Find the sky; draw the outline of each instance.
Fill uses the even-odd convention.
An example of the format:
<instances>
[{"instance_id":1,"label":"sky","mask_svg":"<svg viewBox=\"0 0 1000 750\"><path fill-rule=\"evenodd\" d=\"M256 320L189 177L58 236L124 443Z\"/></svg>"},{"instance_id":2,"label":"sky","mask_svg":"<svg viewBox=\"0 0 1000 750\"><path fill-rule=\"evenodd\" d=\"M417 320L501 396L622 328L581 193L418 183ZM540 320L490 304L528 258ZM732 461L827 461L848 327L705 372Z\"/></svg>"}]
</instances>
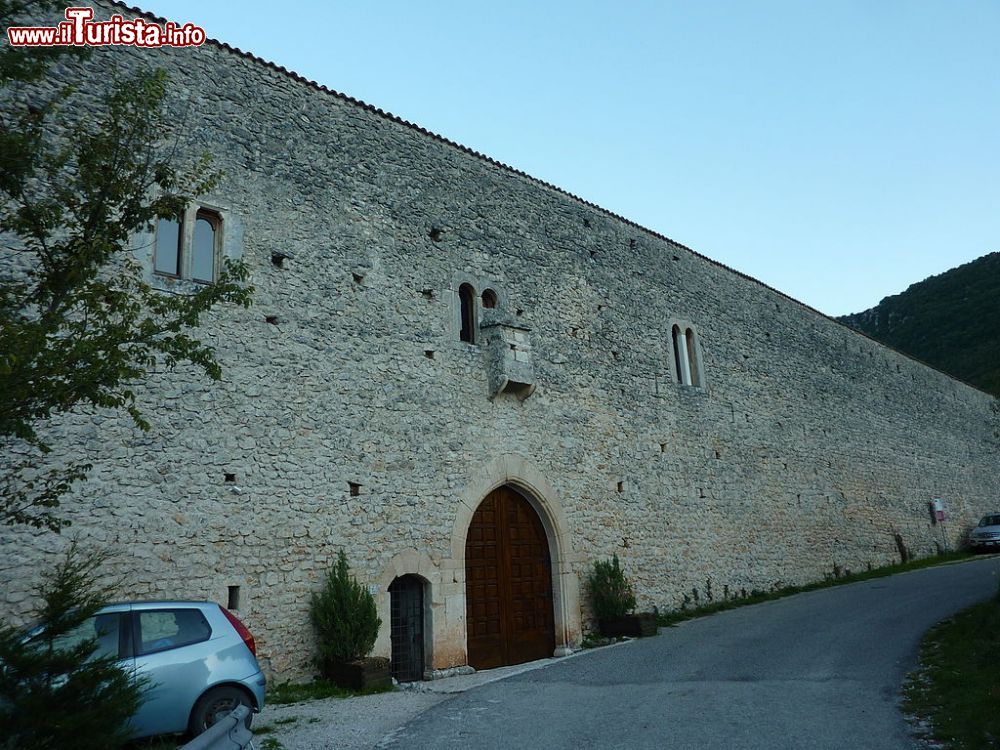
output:
<instances>
[{"instance_id":1,"label":"sky","mask_svg":"<svg viewBox=\"0 0 1000 750\"><path fill-rule=\"evenodd\" d=\"M200 24L207 34L447 137L604 207L759 280L831 316L860 311L922 279L1000 249L1000 4L995 0L667 0L645 2L424 0L223 3L206 0L139 0L140 7L174 21Z\"/></svg>"}]
</instances>

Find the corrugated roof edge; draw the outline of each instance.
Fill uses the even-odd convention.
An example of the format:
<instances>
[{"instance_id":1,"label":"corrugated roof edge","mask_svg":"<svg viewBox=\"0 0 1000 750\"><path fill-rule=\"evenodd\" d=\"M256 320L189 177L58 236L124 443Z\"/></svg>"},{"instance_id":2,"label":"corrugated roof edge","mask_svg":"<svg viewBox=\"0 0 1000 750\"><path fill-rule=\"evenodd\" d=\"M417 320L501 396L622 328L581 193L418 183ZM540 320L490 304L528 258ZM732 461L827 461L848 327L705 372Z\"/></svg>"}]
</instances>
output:
<instances>
[{"instance_id":1,"label":"corrugated roof edge","mask_svg":"<svg viewBox=\"0 0 1000 750\"><path fill-rule=\"evenodd\" d=\"M623 216L516 168L377 107L304 77L282 66L213 38L207 38L206 43L261 64L322 92L332 95L432 138L546 188L566 196L577 202L660 240L680 248L709 263L756 284L884 348L940 373L955 381L994 398L991 394L937 367L894 348L842 323L838 320L751 276L702 254L689 247ZM110 0L111 4L133 13L139 14L163 26L169 20L135 6L131 6L119 0Z\"/></svg>"}]
</instances>

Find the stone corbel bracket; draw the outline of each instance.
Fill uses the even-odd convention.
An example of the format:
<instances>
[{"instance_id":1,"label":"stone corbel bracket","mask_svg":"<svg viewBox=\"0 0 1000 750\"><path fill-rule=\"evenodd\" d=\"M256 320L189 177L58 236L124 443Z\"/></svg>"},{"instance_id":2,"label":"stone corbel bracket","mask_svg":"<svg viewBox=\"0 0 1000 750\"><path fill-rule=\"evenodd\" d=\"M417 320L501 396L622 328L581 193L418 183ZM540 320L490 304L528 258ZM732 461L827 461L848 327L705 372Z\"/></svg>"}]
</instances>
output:
<instances>
[{"instance_id":1,"label":"stone corbel bracket","mask_svg":"<svg viewBox=\"0 0 1000 750\"><path fill-rule=\"evenodd\" d=\"M535 389L530 337L531 329L507 316L498 313L483 316L480 326L482 346L487 356L489 372L488 376L491 401L504 393L512 394L522 401L529 397Z\"/></svg>"}]
</instances>

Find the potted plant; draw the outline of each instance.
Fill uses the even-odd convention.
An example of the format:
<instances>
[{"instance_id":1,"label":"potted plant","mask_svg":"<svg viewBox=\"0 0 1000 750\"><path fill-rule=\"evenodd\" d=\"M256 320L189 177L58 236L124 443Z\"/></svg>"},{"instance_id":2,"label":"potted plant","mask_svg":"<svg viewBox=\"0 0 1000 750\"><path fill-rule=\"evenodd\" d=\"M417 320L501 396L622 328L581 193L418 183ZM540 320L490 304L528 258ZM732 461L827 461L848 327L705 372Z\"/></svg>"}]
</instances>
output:
<instances>
[{"instance_id":1,"label":"potted plant","mask_svg":"<svg viewBox=\"0 0 1000 750\"><path fill-rule=\"evenodd\" d=\"M382 621L377 615L374 598L349 572L346 554L340 550L335 564L328 573L322 589L311 596L310 618L319 643L316 664L322 675L342 687L359 690L391 686L390 663L386 658L370 656Z\"/></svg>"},{"instance_id":2,"label":"potted plant","mask_svg":"<svg viewBox=\"0 0 1000 750\"><path fill-rule=\"evenodd\" d=\"M634 592L615 554L610 561L595 561L593 569L587 579L587 587L593 612L598 621L601 633L604 637L639 637L655 635L657 631L656 616L652 613L634 613L636 602Z\"/></svg>"}]
</instances>

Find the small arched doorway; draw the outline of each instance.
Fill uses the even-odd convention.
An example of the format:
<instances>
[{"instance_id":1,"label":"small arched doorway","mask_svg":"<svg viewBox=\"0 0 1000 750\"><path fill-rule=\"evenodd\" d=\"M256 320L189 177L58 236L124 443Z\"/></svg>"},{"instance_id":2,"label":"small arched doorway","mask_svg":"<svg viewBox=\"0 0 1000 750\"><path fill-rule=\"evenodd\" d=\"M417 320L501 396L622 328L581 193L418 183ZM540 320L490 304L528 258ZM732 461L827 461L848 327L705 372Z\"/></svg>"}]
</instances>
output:
<instances>
[{"instance_id":1,"label":"small arched doorway","mask_svg":"<svg viewBox=\"0 0 1000 750\"><path fill-rule=\"evenodd\" d=\"M473 516L466 539L466 593L468 661L471 666L481 669L519 663L552 656L555 648L551 564L548 540L541 520L529 501L512 487L504 486L493 491L480 503Z\"/></svg>"},{"instance_id":2,"label":"small arched doorway","mask_svg":"<svg viewBox=\"0 0 1000 750\"><path fill-rule=\"evenodd\" d=\"M393 580L389 587L390 603L391 672L398 682L422 680L425 668L424 639L424 581L416 575L404 575Z\"/></svg>"}]
</instances>

